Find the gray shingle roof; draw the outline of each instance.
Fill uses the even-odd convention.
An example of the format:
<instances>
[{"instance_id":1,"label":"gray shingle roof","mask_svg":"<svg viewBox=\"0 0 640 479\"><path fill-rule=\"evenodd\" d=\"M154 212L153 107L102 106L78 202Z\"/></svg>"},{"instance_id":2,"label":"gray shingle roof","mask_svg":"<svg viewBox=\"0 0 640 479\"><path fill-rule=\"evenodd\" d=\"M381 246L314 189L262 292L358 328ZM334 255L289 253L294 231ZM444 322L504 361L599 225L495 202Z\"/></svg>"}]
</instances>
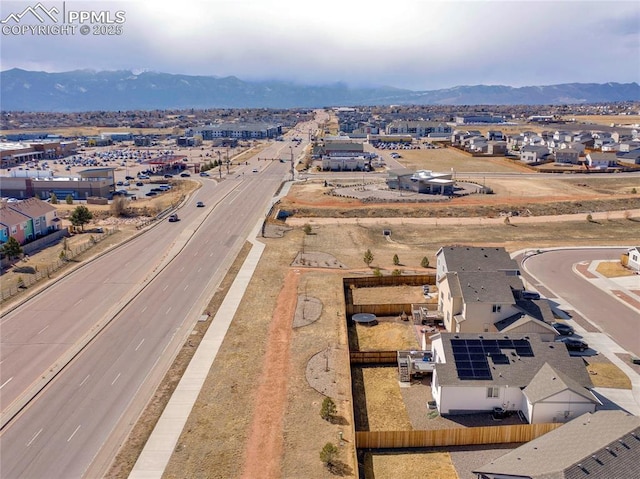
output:
<instances>
[{"instance_id":1,"label":"gray shingle roof","mask_svg":"<svg viewBox=\"0 0 640 479\"><path fill-rule=\"evenodd\" d=\"M449 276L448 274L448 279L457 279L463 299L466 303L476 302L493 303L514 303L514 297L504 272L491 271L479 272L472 272L458 271Z\"/></svg>"},{"instance_id":2,"label":"gray shingle roof","mask_svg":"<svg viewBox=\"0 0 640 479\"><path fill-rule=\"evenodd\" d=\"M593 385L582 359L578 357L571 357L563 344L551 342L543 342L538 334L533 333L521 334L481 333L439 333L442 340L446 363L437 363L435 366L438 377L438 381L441 386L475 386L479 387L500 386L506 386L524 388L529 385L532 380L546 362L555 370L571 378L583 388L591 388ZM491 370L492 380L474 379L459 379L451 344L451 339L479 339L477 338L490 339L527 339L531 346L534 357L519 357L511 350L503 351L510 360L509 364L495 364L489 359L490 372Z\"/></svg>"},{"instance_id":3,"label":"gray shingle roof","mask_svg":"<svg viewBox=\"0 0 640 479\"><path fill-rule=\"evenodd\" d=\"M591 402L597 402L594 396L583 387L571 378L556 370L546 362L534 376L529 384L523 391L523 392L532 405L566 390L570 390L581 396Z\"/></svg>"},{"instance_id":4,"label":"gray shingle roof","mask_svg":"<svg viewBox=\"0 0 640 479\"><path fill-rule=\"evenodd\" d=\"M444 254L447 270L460 272L467 271L519 271L519 267L516 261L511 258L509 254L504 248L498 247L482 247L460 246L447 246L440 249L439 253Z\"/></svg>"},{"instance_id":5,"label":"gray shingle roof","mask_svg":"<svg viewBox=\"0 0 640 479\"><path fill-rule=\"evenodd\" d=\"M542 436L525 444L472 472L486 474L490 477L501 475L539 479L595 479L636 478L640 477L640 418L618 410L585 414Z\"/></svg>"}]
</instances>

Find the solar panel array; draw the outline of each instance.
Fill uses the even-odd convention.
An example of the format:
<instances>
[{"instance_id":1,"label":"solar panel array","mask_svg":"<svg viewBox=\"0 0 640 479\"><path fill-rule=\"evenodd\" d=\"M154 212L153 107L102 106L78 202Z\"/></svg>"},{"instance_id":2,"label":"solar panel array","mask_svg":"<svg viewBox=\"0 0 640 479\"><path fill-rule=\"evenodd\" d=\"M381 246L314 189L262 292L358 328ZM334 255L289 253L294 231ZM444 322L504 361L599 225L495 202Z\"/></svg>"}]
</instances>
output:
<instances>
[{"instance_id":1,"label":"solar panel array","mask_svg":"<svg viewBox=\"0 0 640 479\"><path fill-rule=\"evenodd\" d=\"M513 349L512 355L524 357L533 357L534 355L528 340L524 339L519 339L513 340L505 338L506 339L451 339L453 354L459 379L483 379L488 380L492 379L491 369L488 360L490 357L494 364L498 364L509 365L510 359L505 350Z\"/></svg>"}]
</instances>

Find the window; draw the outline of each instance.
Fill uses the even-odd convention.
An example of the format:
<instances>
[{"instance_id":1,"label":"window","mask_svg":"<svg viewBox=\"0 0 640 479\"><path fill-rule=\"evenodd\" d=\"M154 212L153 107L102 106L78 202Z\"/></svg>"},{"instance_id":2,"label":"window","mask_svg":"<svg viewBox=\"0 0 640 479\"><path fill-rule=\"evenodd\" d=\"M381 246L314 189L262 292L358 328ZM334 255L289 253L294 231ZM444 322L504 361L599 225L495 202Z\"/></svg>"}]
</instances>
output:
<instances>
[{"instance_id":1,"label":"window","mask_svg":"<svg viewBox=\"0 0 640 479\"><path fill-rule=\"evenodd\" d=\"M488 387L487 390L487 398L498 398L499 396L499 388L497 387Z\"/></svg>"},{"instance_id":2,"label":"window","mask_svg":"<svg viewBox=\"0 0 640 479\"><path fill-rule=\"evenodd\" d=\"M501 305L497 304L494 304L492 307L492 312L495 313L500 313L501 311Z\"/></svg>"}]
</instances>

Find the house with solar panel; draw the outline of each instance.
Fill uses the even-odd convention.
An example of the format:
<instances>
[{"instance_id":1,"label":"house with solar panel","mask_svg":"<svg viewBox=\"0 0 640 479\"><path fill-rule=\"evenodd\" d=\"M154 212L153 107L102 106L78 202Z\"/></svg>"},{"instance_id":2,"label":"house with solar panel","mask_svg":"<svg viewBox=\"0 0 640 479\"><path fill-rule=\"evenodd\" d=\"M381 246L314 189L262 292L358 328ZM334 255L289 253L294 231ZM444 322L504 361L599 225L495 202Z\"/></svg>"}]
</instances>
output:
<instances>
[{"instance_id":1,"label":"house with solar panel","mask_svg":"<svg viewBox=\"0 0 640 479\"><path fill-rule=\"evenodd\" d=\"M595 479L640 478L640 418L619 410L603 411L591 414L585 414L560 427L537 438L474 470L478 479L565 479Z\"/></svg>"},{"instance_id":2,"label":"house with solar panel","mask_svg":"<svg viewBox=\"0 0 640 479\"><path fill-rule=\"evenodd\" d=\"M438 289L438 311L448 332L468 333L495 332L514 334L537 333L546 341L553 341L557 333L550 324L555 320L547 299L527 299L524 294L525 289L517 262L513 260L504 248L488 247L447 246L440 249L436 256L436 278Z\"/></svg>"},{"instance_id":3,"label":"house with solar panel","mask_svg":"<svg viewBox=\"0 0 640 479\"><path fill-rule=\"evenodd\" d=\"M431 337L434 368L431 385L433 398L441 415L471 414L485 412L517 413L524 420L530 423L542 423L565 422L586 413L594 412L601 403L591 391L593 385L581 358L571 357L563 344L543 341L538 334L519 335L515 334L507 335L496 333L471 334L439 333Z\"/></svg>"}]
</instances>

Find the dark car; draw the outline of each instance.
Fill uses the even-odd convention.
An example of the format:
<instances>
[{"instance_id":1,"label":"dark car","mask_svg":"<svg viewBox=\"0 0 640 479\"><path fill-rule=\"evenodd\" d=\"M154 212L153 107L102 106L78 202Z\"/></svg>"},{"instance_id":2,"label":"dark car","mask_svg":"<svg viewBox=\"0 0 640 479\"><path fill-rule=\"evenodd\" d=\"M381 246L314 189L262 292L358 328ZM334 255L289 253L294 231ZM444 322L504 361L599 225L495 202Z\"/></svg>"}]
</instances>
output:
<instances>
[{"instance_id":1,"label":"dark car","mask_svg":"<svg viewBox=\"0 0 640 479\"><path fill-rule=\"evenodd\" d=\"M139 186L144 186L144 183L142 182L136 182L136 186L141 187Z\"/></svg>"},{"instance_id":2,"label":"dark car","mask_svg":"<svg viewBox=\"0 0 640 479\"><path fill-rule=\"evenodd\" d=\"M171 174L165 174L163 177L167 179L172 178L173 178L173 175Z\"/></svg>"},{"instance_id":3,"label":"dark car","mask_svg":"<svg viewBox=\"0 0 640 479\"><path fill-rule=\"evenodd\" d=\"M563 337L555 341L557 342L561 342L565 344L567 350L572 351L578 351L582 352L589 348L587 343L579 339L567 337Z\"/></svg>"},{"instance_id":4,"label":"dark car","mask_svg":"<svg viewBox=\"0 0 640 479\"><path fill-rule=\"evenodd\" d=\"M203 202L202 201L198 201L196 204L196 207L203 207L205 206Z\"/></svg>"},{"instance_id":5,"label":"dark car","mask_svg":"<svg viewBox=\"0 0 640 479\"><path fill-rule=\"evenodd\" d=\"M182 177L189 177L191 176L190 173L186 172L182 173L179 175Z\"/></svg>"},{"instance_id":6,"label":"dark car","mask_svg":"<svg viewBox=\"0 0 640 479\"><path fill-rule=\"evenodd\" d=\"M523 299L530 300L539 300L540 298L540 294L536 292L532 291L522 291L521 296Z\"/></svg>"},{"instance_id":7,"label":"dark car","mask_svg":"<svg viewBox=\"0 0 640 479\"><path fill-rule=\"evenodd\" d=\"M556 330L556 332L560 335L565 336L569 336L573 335L575 331L574 331L573 327L565 323L561 323L555 322L550 325Z\"/></svg>"}]
</instances>

